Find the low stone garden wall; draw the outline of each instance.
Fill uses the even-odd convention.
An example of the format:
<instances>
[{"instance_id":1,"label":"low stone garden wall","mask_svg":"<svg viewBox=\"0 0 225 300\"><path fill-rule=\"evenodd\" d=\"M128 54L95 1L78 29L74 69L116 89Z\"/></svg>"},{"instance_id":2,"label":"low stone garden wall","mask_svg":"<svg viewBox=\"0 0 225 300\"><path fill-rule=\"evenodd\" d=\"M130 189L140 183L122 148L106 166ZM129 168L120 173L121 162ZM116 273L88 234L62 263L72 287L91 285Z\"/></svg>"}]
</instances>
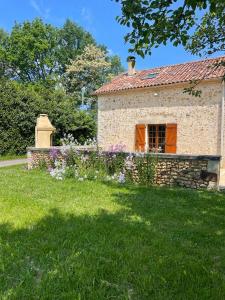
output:
<instances>
[{"instance_id":1,"label":"low stone garden wall","mask_svg":"<svg viewBox=\"0 0 225 300\"><path fill-rule=\"evenodd\" d=\"M220 167L220 156L201 156L169 154L150 154L153 156L155 163L155 167L154 184L162 186L178 186L196 189L209 189L218 187ZM45 161L47 165L50 161L50 152L53 148L28 148L28 168L31 169L39 166L41 161ZM91 146L87 151L97 150ZM80 151L85 150L86 148L78 147ZM60 151L60 147L53 147L57 150Z\"/></svg>"},{"instance_id":2,"label":"low stone garden wall","mask_svg":"<svg viewBox=\"0 0 225 300\"><path fill-rule=\"evenodd\" d=\"M178 186L198 189L203 188L217 188L219 180L220 164L220 156L199 156L163 154L157 154L157 161L155 179L155 183L159 185Z\"/></svg>"},{"instance_id":3,"label":"low stone garden wall","mask_svg":"<svg viewBox=\"0 0 225 300\"><path fill-rule=\"evenodd\" d=\"M50 151L54 150L57 151L57 156L59 160L60 158L60 152L62 148L63 147L57 146L53 146L55 147L45 148L39 148L31 147L27 148L28 170L29 169L31 169L39 167L41 163L45 163L47 166L51 164L51 162ZM89 151L96 151L96 147L92 146L77 146L76 149L80 151L88 150ZM62 154L61 159L63 159L63 155Z\"/></svg>"}]
</instances>

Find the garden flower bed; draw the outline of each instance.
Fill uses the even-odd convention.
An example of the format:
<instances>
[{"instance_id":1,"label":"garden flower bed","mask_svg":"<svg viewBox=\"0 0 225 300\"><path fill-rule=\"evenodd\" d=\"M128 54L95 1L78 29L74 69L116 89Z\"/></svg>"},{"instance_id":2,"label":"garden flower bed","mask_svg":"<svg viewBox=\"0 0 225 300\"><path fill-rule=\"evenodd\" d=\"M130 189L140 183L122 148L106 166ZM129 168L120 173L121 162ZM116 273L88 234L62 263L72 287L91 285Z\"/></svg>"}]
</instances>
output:
<instances>
[{"instance_id":1,"label":"garden flower bed","mask_svg":"<svg viewBox=\"0 0 225 300\"><path fill-rule=\"evenodd\" d=\"M53 148L50 152L50 157L48 169L52 177L61 180L65 178L74 178L80 181L87 180L114 181L121 183L133 183L145 185L150 185L153 183L154 175L154 158L149 154L145 155L140 153L134 154L129 154L121 152L104 152L98 151L78 150L72 147L64 147L59 150Z\"/></svg>"},{"instance_id":2,"label":"garden flower bed","mask_svg":"<svg viewBox=\"0 0 225 300\"><path fill-rule=\"evenodd\" d=\"M88 145L78 146L71 135L69 141L65 137L62 147L53 147L45 149L41 148L28 148L28 168L31 169L37 167L46 168L50 171L51 176L59 180L66 178L74 178L79 181L89 180L114 181L121 183L129 183L149 186L153 185L179 186L198 189L208 188L215 189L218 187L220 167L220 156L200 155L171 154L157 153L130 153L124 152L124 145L121 144L110 147L109 151L102 151L95 145Z\"/></svg>"}]
</instances>

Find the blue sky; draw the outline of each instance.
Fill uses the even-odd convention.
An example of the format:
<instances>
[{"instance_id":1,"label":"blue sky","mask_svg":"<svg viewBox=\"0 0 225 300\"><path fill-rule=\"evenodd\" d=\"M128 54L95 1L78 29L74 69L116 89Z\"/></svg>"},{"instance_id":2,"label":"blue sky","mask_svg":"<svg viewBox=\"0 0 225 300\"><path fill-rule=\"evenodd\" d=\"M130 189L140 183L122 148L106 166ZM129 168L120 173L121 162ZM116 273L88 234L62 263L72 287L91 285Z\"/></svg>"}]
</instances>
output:
<instances>
[{"instance_id":1,"label":"blue sky","mask_svg":"<svg viewBox=\"0 0 225 300\"><path fill-rule=\"evenodd\" d=\"M128 55L128 45L125 44L123 38L127 30L116 22L115 17L120 14L120 5L111 0L0 0L0 26L9 32L15 21L21 22L25 20L31 20L36 17L42 17L46 21L60 27L68 17L93 34L98 43L105 44L112 54L116 54L120 56L124 67L126 67L126 59ZM158 66L179 63L198 59L198 57L190 55L181 47L166 46L154 50L150 58L150 55L144 59L137 57L137 69L145 69Z\"/></svg>"}]
</instances>

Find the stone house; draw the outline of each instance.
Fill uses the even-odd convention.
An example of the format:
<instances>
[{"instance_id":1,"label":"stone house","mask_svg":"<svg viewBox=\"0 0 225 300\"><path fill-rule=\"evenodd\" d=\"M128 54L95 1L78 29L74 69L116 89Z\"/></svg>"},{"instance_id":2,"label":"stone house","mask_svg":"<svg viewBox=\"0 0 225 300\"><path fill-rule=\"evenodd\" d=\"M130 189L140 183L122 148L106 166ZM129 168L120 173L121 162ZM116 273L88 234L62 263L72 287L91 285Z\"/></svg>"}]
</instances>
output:
<instances>
[{"instance_id":1,"label":"stone house","mask_svg":"<svg viewBox=\"0 0 225 300\"><path fill-rule=\"evenodd\" d=\"M98 98L98 142L100 147L104 150L108 150L111 145L120 143L125 144L127 151L151 151L165 153L187 154L194 155L220 155L224 158L225 154L224 103L224 82L221 80L224 73L224 68L216 66L217 62L225 59L225 57L222 57L161 67L140 71L135 71L135 60L132 56L128 62L128 72L122 74L116 77L110 82L104 85L94 93ZM197 89L202 91L200 97L196 97L184 92L184 88L190 87L190 81L194 80L198 82ZM225 165L225 159L222 159L223 165Z\"/></svg>"}]
</instances>

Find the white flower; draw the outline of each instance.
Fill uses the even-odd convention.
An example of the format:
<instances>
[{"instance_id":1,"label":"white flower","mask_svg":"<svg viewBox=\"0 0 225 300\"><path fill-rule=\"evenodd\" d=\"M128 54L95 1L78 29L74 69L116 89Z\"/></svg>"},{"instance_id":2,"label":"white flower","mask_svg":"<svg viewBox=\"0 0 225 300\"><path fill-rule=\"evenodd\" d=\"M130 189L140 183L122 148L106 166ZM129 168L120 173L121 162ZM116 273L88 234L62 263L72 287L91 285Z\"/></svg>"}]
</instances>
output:
<instances>
[{"instance_id":1,"label":"white flower","mask_svg":"<svg viewBox=\"0 0 225 300\"><path fill-rule=\"evenodd\" d=\"M57 159L54 163L54 168L50 170L50 175L54 178L58 180L63 180L66 172L66 165L65 161L57 161Z\"/></svg>"},{"instance_id":2,"label":"white flower","mask_svg":"<svg viewBox=\"0 0 225 300\"><path fill-rule=\"evenodd\" d=\"M125 164L124 164L126 168L126 169L131 170L134 168L134 162L129 158L131 157L127 157L125 161Z\"/></svg>"},{"instance_id":3,"label":"white flower","mask_svg":"<svg viewBox=\"0 0 225 300\"><path fill-rule=\"evenodd\" d=\"M84 181L84 179L85 178L82 177L78 178L78 181Z\"/></svg>"},{"instance_id":4,"label":"white flower","mask_svg":"<svg viewBox=\"0 0 225 300\"><path fill-rule=\"evenodd\" d=\"M60 141L63 147L64 146L68 146L73 148L79 146L85 146L89 145L93 146L97 146L97 140L95 138L91 139L92 138L87 139L83 144L79 143L73 136L72 134L64 134L64 136Z\"/></svg>"},{"instance_id":5,"label":"white flower","mask_svg":"<svg viewBox=\"0 0 225 300\"><path fill-rule=\"evenodd\" d=\"M124 175L121 171L118 177L118 182L121 183L125 183L125 173Z\"/></svg>"}]
</instances>

